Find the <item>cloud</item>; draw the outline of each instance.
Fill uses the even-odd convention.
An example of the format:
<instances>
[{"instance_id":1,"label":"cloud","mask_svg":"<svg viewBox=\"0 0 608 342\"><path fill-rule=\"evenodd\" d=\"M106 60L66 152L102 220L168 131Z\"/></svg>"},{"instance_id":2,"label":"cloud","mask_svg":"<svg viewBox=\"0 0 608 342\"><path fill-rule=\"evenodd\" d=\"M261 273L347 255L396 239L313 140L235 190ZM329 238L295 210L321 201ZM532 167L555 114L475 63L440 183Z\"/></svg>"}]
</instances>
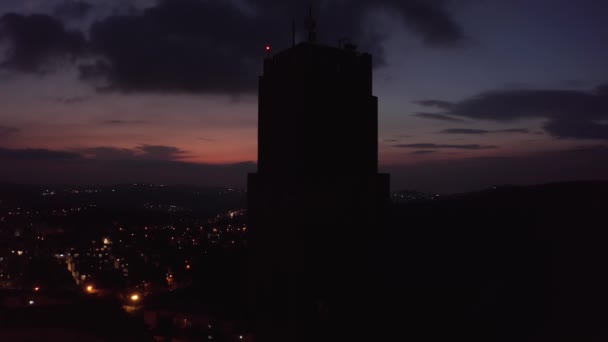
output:
<instances>
[{"instance_id":1,"label":"cloud","mask_svg":"<svg viewBox=\"0 0 608 342\"><path fill-rule=\"evenodd\" d=\"M433 154L437 152L438 151L432 150L419 150L411 152L411 154L418 155Z\"/></svg>"},{"instance_id":2,"label":"cloud","mask_svg":"<svg viewBox=\"0 0 608 342\"><path fill-rule=\"evenodd\" d=\"M136 151L132 149L119 148L111 147L105 147L94 147L80 150L78 151L88 159L109 160L121 160L136 159L137 155Z\"/></svg>"},{"instance_id":3,"label":"cloud","mask_svg":"<svg viewBox=\"0 0 608 342\"><path fill-rule=\"evenodd\" d=\"M518 133L527 134L531 132L527 129L519 128L511 128L513 129L508 129L494 130L490 132L497 133Z\"/></svg>"},{"instance_id":4,"label":"cloud","mask_svg":"<svg viewBox=\"0 0 608 342\"><path fill-rule=\"evenodd\" d=\"M529 133L528 129L515 128L511 129L489 130L473 129L469 129L454 128L450 129L446 129L437 133L444 134L465 134L480 135L496 133Z\"/></svg>"},{"instance_id":5,"label":"cloud","mask_svg":"<svg viewBox=\"0 0 608 342\"><path fill-rule=\"evenodd\" d=\"M268 23L263 23L257 28L253 20L234 10L229 4L210 3L191 0L179 0L175 1L161 1L158 6L150 8L139 14L109 17L95 24L91 30L91 45L94 51L102 57L96 64L87 65L82 68L82 75L84 79L99 78L105 79L111 90L132 91L187 92L240 92L254 89L256 84L257 62L256 56L261 57L262 36L266 33L271 37ZM257 38L246 32L256 32Z\"/></svg>"},{"instance_id":6,"label":"cloud","mask_svg":"<svg viewBox=\"0 0 608 342\"><path fill-rule=\"evenodd\" d=\"M74 97L67 97L57 98L56 101L63 104L69 105L74 104L81 103L85 101L85 98L83 97L76 96Z\"/></svg>"},{"instance_id":7,"label":"cloud","mask_svg":"<svg viewBox=\"0 0 608 342\"><path fill-rule=\"evenodd\" d=\"M42 184L101 184L134 183L193 184L213 186L223 185L230 186L244 186L247 173L255 170L256 164L251 162L217 165L193 163L167 159L180 154L181 150L169 147L149 146L144 145L134 149L124 149L108 147L98 147L76 151L55 151L43 149L8 149L0 148L0 161L4 167L0 168L0 179L7 182Z\"/></svg>"},{"instance_id":8,"label":"cloud","mask_svg":"<svg viewBox=\"0 0 608 342\"><path fill-rule=\"evenodd\" d=\"M118 160L114 158L82 157L83 152L57 151L38 149L26 149L20 150L0 149L0 162L10 167L0 167L0 180L18 183L53 184L85 184L148 183L245 186L246 174L255 170L255 163L251 162L219 165L201 164L170 160L155 160L134 158ZM414 189L422 191L451 193L477 190L503 184L536 184L546 182L608 179L608 147L601 145L583 145L569 150L533 153L528 155L509 157L473 158L458 160L439 160L407 165L381 166L381 172L390 172L393 189Z\"/></svg>"},{"instance_id":9,"label":"cloud","mask_svg":"<svg viewBox=\"0 0 608 342\"><path fill-rule=\"evenodd\" d=\"M507 157L471 158L454 160L439 160L420 162L408 165L381 166L381 172L391 172L391 182L393 189L408 189L431 192L443 192L448 193L474 191L504 184L527 185L553 182L587 180L608 180L608 148L590 146L571 150L563 150L533 153L525 155Z\"/></svg>"},{"instance_id":10,"label":"cloud","mask_svg":"<svg viewBox=\"0 0 608 342\"><path fill-rule=\"evenodd\" d=\"M91 161L126 161L130 160L135 161L178 161L188 156L188 152L177 147L172 146L154 145L141 145L134 148L122 148L102 146L86 148L63 150L33 149L16 149L0 148L0 159L7 161L30 160L43 160L66 161L70 160Z\"/></svg>"},{"instance_id":11,"label":"cloud","mask_svg":"<svg viewBox=\"0 0 608 342\"><path fill-rule=\"evenodd\" d=\"M431 107L441 109L448 110L452 108L453 104L452 102L445 101L432 99L429 99L425 100L416 101L413 103L418 104L427 107Z\"/></svg>"},{"instance_id":12,"label":"cloud","mask_svg":"<svg viewBox=\"0 0 608 342\"><path fill-rule=\"evenodd\" d=\"M77 153L65 151L56 151L44 149L12 149L0 148L0 159L16 161L29 160L42 160L47 161L51 160L58 161L74 160L81 159L81 155Z\"/></svg>"},{"instance_id":13,"label":"cloud","mask_svg":"<svg viewBox=\"0 0 608 342\"><path fill-rule=\"evenodd\" d=\"M499 146L490 145L468 144L445 144L423 143L417 143L415 144L404 144L392 145L395 147L402 148L425 149L455 149L474 150L491 149L495 149Z\"/></svg>"},{"instance_id":14,"label":"cloud","mask_svg":"<svg viewBox=\"0 0 608 342\"><path fill-rule=\"evenodd\" d=\"M94 63L82 65L82 78L107 84L107 90L122 91L171 92L209 92L230 93L251 92L256 88L260 61L264 53L261 48L269 42L275 42L278 48L289 45L285 32L285 18L292 16L303 19L306 10L300 1L263 0L244 6L242 1L161 0L157 4L139 13L109 17L94 24L91 30L91 47L101 58ZM323 28L323 41L336 41L343 36L354 35L363 48L376 53L377 59L383 59L380 53L382 40L366 38L366 29L371 23L364 23L369 9L387 8L427 43L434 46L452 45L464 39L462 31L445 9L444 1L397 0L383 0L372 2L360 0L346 3L337 1L327 2L316 11Z\"/></svg>"},{"instance_id":15,"label":"cloud","mask_svg":"<svg viewBox=\"0 0 608 342\"><path fill-rule=\"evenodd\" d=\"M278 49L289 46L285 18L298 18L298 27L303 26L307 4L297 0L224 1L176 0L141 1L145 6L117 1L105 2L95 7L86 1L61 1L51 12L56 16L8 14L2 17L2 37L11 43L12 49L3 66L26 72L42 72L59 57L88 57L78 62L82 80L93 81L101 91L145 92L216 93L238 94L255 91L264 44L274 43ZM390 32L377 32L369 14L370 10L383 10L395 16L429 46L454 46L465 39L462 30L446 9L446 0L380 0L376 1L354 0L347 3L342 1L329 1L315 9L315 14L323 30L319 33L322 42L335 42L346 36L353 37L363 50L374 53L376 64L383 63L383 42ZM81 33L66 30L61 20L81 19L85 17L97 18L88 33L89 40ZM108 6L117 8L105 16L100 16Z\"/></svg>"},{"instance_id":16,"label":"cloud","mask_svg":"<svg viewBox=\"0 0 608 342\"><path fill-rule=\"evenodd\" d=\"M16 127L6 126L1 126L0 124L0 137L1 137L16 133L20 131L20 129Z\"/></svg>"},{"instance_id":17,"label":"cloud","mask_svg":"<svg viewBox=\"0 0 608 342\"><path fill-rule=\"evenodd\" d=\"M414 116L420 117L422 118L436 120L452 122L463 122L464 120L458 118L454 118L446 115L434 113L415 113Z\"/></svg>"},{"instance_id":18,"label":"cloud","mask_svg":"<svg viewBox=\"0 0 608 342\"><path fill-rule=\"evenodd\" d=\"M579 145L581 146L577 146L573 149L567 151L570 152L577 152L596 151L607 152L608 154L608 146L604 145Z\"/></svg>"},{"instance_id":19,"label":"cloud","mask_svg":"<svg viewBox=\"0 0 608 342\"><path fill-rule=\"evenodd\" d=\"M589 121L563 120L552 120L545 125L544 128L553 135L560 138L587 139L599 139L608 140L608 124Z\"/></svg>"},{"instance_id":20,"label":"cloud","mask_svg":"<svg viewBox=\"0 0 608 342\"><path fill-rule=\"evenodd\" d=\"M126 120L114 119L112 120L105 120L101 122L102 124L107 125L133 125L144 124L148 123L148 121L142 120Z\"/></svg>"},{"instance_id":21,"label":"cloud","mask_svg":"<svg viewBox=\"0 0 608 342\"><path fill-rule=\"evenodd\" d=\"M506 122L524 118L546 118L564 120L578 118L586 120L594 120L603 118L608 115L608 98L589 92L570 90L517 90L513 91L497 91L484 93L457 103L450 108L450 114L478 119L485 119Z\"/></svg>"},{"instance_id":22,"label":"cloud","mask_svg":"<svg viewBox=\"0 0 608 342\"><path fill-rule=\"evenodd\" d=\"M182 158L186 155L187 152L179 148L171 146L153 145L143 145L137 147L137 150L142 152L142 157L147 159L162 160L174 160Z\"/></svg>"},{"instance_id":23,"label":"cloud","mask_svg":"<svg viewBox=\"0 0 608 342\"><path fill-rule=\"evenodd\" d=\"M44 15L23 15L11 13L0 16L0 43L8 43L9 47L7 56L0 63L1 67L28 73L42 73L51 69L57 58L72 58L82 53L85 47L85 37L80 33L66 30L62 22L50 16Z\"/></svg>"},{"instance_id":24,"label":"cloud","mask_svg":"<svg viewBox=\"0 0 608 342\"><path fill-rule=\"evenodd\" d=\"M187 152L177 147L172 146L154 145L141 145L132 149L111 147L95 147L77 150L79 152L88 159L111 160L121 161L128 160L146 160L169 161L179 160L180 159L187 156Z\"/></svg>"},{"instance_id":25,"label":"cloud","mask_svg":"<svg viewBox=\"0 0 608 342\"><path fill-rule=\"evenodd\" d=\"M491 132L487 130L473 129L446 129L439 132L437 133L446 134L486 134Z\"/></svg>"},{"instance_id":26,"label":"cloud","mask_svg":"<svg viewBox=\"0 0 608 342\"><path fill-rule=\"evenodd\" d=\"M68 19L80 19L88 15L94 7L90 3L83 1L75 1L67 0L57 5L54 9L53 14L58 17Z\"/></svg>"},{"instance_id":27,"label":"cloud","mask_svg":"<svg viewBox=\"0 0 608 342\"><path fill-rule=\"evenodd\" d=\"M523 119L539 118L549 120L544 129L553 136L562 138L585 139L608 139L608 125L601 121L608 119L608 86L604 84L599 86L593 91L567 90L511 90L486 92L459 102L443 106L446 111L442 114L501 122L508 122ZM425 100L418 103L426 106L437 107L438 100Z\"/></svg>"},{"instance_id":28,"label":"cloud","mask_svg":"<svg viewBox=\"0 0 608 342\"><path fill-rule=\"evenodd\" d=\"M440 1L427 1L423 0L411 1L391 1L402 16L405 24L422 36L425 42L432 45L437 44L441 45L446 44L453 44L462 41L464 37L463 31L458 24L454 21L440 4Z\"/></svg>"}]
</instances>

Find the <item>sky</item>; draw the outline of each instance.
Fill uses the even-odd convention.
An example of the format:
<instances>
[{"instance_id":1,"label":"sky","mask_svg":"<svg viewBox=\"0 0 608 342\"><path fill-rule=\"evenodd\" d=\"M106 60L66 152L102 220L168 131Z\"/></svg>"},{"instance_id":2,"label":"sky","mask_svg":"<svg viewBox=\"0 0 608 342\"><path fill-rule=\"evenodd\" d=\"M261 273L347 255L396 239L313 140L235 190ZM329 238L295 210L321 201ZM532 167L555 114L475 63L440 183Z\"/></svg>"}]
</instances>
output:
<instances>
[{"instance_id":1,"label":"sky","mask_svg":"<svg viewBox=\"0 0 608 342\"><path fill-rule=\"evenodd\" d=\"M255 170L257 143L257 80L268 43L277 51L290 46L292 18L296 20L300 40L309 1L255 0L1 0L0 11L0 182L94 184L140 182L194 184L245 187L246 173ZM392 173L392 188L446 193L478 190L490 186L608 178L608 20L608 2L601 0L376 0L317 0L313 2L321 43L335 46L344 36L374 55L374 94L379 97L379 133L380 171Z\"/></svg>"}]
</instances>

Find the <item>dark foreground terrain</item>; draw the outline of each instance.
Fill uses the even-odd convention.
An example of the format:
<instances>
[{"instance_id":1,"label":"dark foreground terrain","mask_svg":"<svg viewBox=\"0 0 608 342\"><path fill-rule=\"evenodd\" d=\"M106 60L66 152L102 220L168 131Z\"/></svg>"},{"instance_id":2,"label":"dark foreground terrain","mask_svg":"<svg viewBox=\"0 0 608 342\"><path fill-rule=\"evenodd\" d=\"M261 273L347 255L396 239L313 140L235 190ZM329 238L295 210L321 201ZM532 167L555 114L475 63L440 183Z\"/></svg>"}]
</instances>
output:
<instances>
[{"instance_id":1,"label":"dark foreground terrain","mask_svg":"<svg viewBox=\"0 0 608 342\"><path fill-rule=\"evenodd\" d=\"M373 274L361 274L361 280L370 291L361 295L372 297L372 307L362 307L360 315L368 318L376 341L608 341L608 273L605 268L608 261L606 214L608 210L608 182L580 182L523 187L500 187L470 194L426 198L393 205L387 228L368 231L373 246L370 261ZM180 327L176 318L186 322L192 317L206 317L208 322L229 321L234 322L229 335L213 334L215 341L253 340L251 325L247 323L247 253L246 249L223 249L203 255L193 270L190 286L141 300L142 311L171 314L172 319L162 321L156 329L146 331L143 314L127 315L119 303L104 300L92 301L78 289L71 295L66 287L65 301L58 301L55 305L12 308L5 307L0 310L0 341L47 341L56 337L65 340L91 340L108 341L179 337L183 340L196 341L207 337L215 326L205 323L202 328L189 322L187 331ZM16 292L2 291L5 298L26 298Z\"/></svg>"},{"instance_id":2,"label":"dark foreground terrain","mask_svg":"<svg viewBox=\"0 0 608 342\"><path fill-rule=\"evenodd\" d=\"M395 207L390 227L379 240L377 254L380 280L378 297L381 334L393 337L402 336L402 340L431 341L462 339L471 341L608 341L608 274L605 270L608 259L606 214L608 210L608 183L601 182L555 184L527 187L506 187Z\"/></svg>"}]
</instances>

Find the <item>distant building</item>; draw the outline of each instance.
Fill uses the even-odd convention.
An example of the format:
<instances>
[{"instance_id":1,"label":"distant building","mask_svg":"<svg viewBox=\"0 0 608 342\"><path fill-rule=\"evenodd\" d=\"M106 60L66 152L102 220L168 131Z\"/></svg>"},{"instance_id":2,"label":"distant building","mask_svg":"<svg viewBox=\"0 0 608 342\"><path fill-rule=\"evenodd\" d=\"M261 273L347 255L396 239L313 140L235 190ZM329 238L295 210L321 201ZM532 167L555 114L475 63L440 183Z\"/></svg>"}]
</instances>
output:
<instances>
[{"instance_id":1,"label":"distant building","mask_svg":"<svg viewBox=\"0 0 608 342\"><path fill-rule=\"evenodd\" d=\"M389 175L378 173L378 102L372 91L372 55L358 52L352 44L339 48L317 44L311 28L309 40L273 55L269 53L264 62L264 71L259 80L259 128L258 173L248 175L249 214L253 252L253 278L252 293L257 332L256 340L268 342L281 341L342 341L348 336L357 336L366 316L374 314L366 310L370 295L367 291L369 262L367 251L368 243L382 224L389 201Z\"/></svg>"}]
</instances>

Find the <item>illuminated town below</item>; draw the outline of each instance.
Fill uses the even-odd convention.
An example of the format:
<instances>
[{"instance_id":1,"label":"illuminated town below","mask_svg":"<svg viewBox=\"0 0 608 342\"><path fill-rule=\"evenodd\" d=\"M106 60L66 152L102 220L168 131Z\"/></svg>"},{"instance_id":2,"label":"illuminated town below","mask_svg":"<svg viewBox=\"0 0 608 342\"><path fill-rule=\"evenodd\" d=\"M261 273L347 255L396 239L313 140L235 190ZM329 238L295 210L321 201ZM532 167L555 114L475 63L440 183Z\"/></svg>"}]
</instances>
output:
<instances>
[{"instance_id":1,"label":"illuminated town below","mask_svg":"<svg viewBox=\"0 0 608 342\"><path fill-rule=\"evenodd\" d=\"M59 305L68 307L82 303L114 303L126 313L138 319L143 319L152 334L162 334L166 319L172 322L170 330L176 330L176 334L197 336L203 334L207 337L235 337L239 340L246 340L245 330L238 327L238 318L217 319L210 304L206 305L191 297L199 312L192 312L184 307L173 307L170 311L165 303L173 304L180 301L170 297L179 297L190 291L194 284L206 282L211 290L214 286L209 279L219 278L222 267L230 267L226 262L232 256L241 255L248 242L243 191L225 188L169 187L145 184L134 184L108 187L66 187L2 186L0 202L0 287L2 294L0 301L3 307L15 309L30 307L55 308ZM219 299L232 294L218 294Z\"/></svg>"}]
</instances>

